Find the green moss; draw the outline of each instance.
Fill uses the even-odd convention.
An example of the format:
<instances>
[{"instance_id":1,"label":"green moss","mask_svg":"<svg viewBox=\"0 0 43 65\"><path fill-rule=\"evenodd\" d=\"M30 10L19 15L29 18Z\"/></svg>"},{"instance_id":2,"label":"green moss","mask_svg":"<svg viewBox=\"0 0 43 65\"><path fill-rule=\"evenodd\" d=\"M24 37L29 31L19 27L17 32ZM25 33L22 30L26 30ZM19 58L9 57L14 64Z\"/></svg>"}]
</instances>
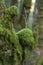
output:
<instances>
[{"instance_id":1,"label":"green moss","mask_svg":"<svg viewBox=\"0 0 43 65\"><path fill-rule=\"evenodd\" d=\"M3 0L0 0L0 12L4 12L5 8L5 4Z\"/></svg>"},{"instance_id":2,"label":"green moss","mask_svg":"<svg viewBox=\"0 0 43 65\"><path fill-rule=\"evenodd\" d=\"M4 18L3 26L7 28L12 30L13 26L13 20L11 16L8 11L8 9L5 13Z\"/></svg>"},{"instance_id":3,"label":"green moss","mask_svg":"<svg viewBox=\"0 0 43 65\"><path fill-rule=\"evenodd\" d=\"M12 30L13 26L13 16L18 14L18 8L15 6L11 6L10 8L6 9L5 8L4 20L3 26Z\"/></svg>"},{"instance_id":4,"label":"green moss","mask_svg":"<svg viewBox=\"0 0 43 65\"><path fill-rule=\"evenodd\" d=\"M15 6L10 6L12 7L8 8L8 10L11 16L12 15L17 15L18 13L18 8Z\"/></svg>"},{"instance_id":5,"label":"green moss","mask_svg":"<svg viewBox=\"0 0 43 65\"><path fill-rule=\"evenodd\" d=\"M23 54L23 50L24 52L25 50L22 49L24 46L24 49L26 48L29 48L29 50L33 50L35 46L34 39L32 31L28 29L24 29L19 32L16 34L16 32L14 30L13 23L13 19L14 15L18 15L18 8L16 6L12 6L8 8L6 8L4 2L3 4L3 0L1 0L0 3L1 3L0 6L0 14L1 12L0 17L0 60L3 64L4 65L19 65L20 63L23 59L23 55L24 55L25 57L25 53ZM22 46L23 46L23 47L22 47Z\"/></svg>"},{"instance_id":6,"label":"green moss","mask_svg":"<svg viewBox=\"0 0 43 65\"><path fill-rule=\"evenodd\" d=\"M18 13L18 8L16 6L12 6L8 8L5 10L5 13L13 16L13 15L17 15Z\"/></svg>"},{"instance_id":7,"label":"green moss","mask_svg":"<svg viewBox=\"0 0 43 65\"><path fill-rule=\"evenodd\" d=\"M0 1L1 4L0 4L0 13L2 14L0 15L0 58L2 58L0 59L2 63L5 65L6 64L6 65L13 65L16 64L16 63L19 64L22 58L22 48L21 46L18 39L18 36L16 34L14 30L14 27L13 27L13 17L14 17L14 15L17 15L18 14L18 8L16 6L12 6L10 8L5 8L5 4L4 5L2 0ZM12 30L13 29L13 30ZM2 59L2 60L1 59ZM15 60L16 59L16 60ZM3 61L3 62L2 62Z\"/></svg>"},{"instance_id":8,"label":"green moss","mask_svg":"<svg viewBox=\"0 0 43 65\"><path fill-rule=\"evenodd\" d=\"M2 17L0 17L0 26L2 26Z\"/></svg>"},{"instance_id":9,"label":"green moss","mask_svg":"<svg viewBox=\"0 0 43 65\"><path fill-rule=\"evenodd\" d=\"M20 31L17 33L17 34L19 38L19 40L22 46L25 47L30 48L28 49L33 50L35 46L34 38L33 33L30 29L24 29Z\"/></svg>"},{"instance_id":10,"label":"green moss","mask_svg":"<svg viewBox=\"0 0 43 65\"><path fill-rule=\"evenodd\" d=\"M8 8L5 7L5 2L4 4L3 0L1 0L0 3L0 25L2 25L2 26L7 28L11 30L12 30L13 26L13 19L14 15L18 15L18 8L16 6L12 6Z\"/></svg>"},{"instance_id":11,"label":"green moss","mask_svg":"<svg viewBox=\"0 0 43 65\"><path fill-rule=\"evenodd\" d=\"M15 59L15 52L17 54L17 58L20 61L18 63L20 62L21 59L22 59L22 49L21 46L20 47L19 41L17 35L16 35L15 31L12 31L12 32L9 30L5 28L2 27L0 27L0 56L3 60L4 63L6 62L7 64L10 63L12 65L13 61L15 62L14 58ZM8 53L7 51L9 51ZM11 61L12 61L12 64ZM11 57L9 58L9 57ZM11 58L13 58L11 59ZM12 60L12 59L14 59ZM10 50L10 51L9 50ZM6 52L6 53L5 52ZM4 54L4 55L3 55ZM17 61L16 62L17 62Z\"/></svg>"}]
</instances>

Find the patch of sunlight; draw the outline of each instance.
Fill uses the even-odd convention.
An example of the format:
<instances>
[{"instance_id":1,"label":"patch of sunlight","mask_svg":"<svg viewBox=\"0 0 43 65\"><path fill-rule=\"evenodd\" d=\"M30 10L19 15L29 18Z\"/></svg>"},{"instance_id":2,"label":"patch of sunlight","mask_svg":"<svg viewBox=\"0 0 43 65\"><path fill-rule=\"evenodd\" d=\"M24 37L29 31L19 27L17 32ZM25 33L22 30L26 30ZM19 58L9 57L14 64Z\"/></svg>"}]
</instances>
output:
<instances>
[{"instance_id":1,"label":"patch of sunlight","mask_svg":"<svg viewBox=\"0 0 43 65\"><path fill-rule=\"evenodd\" d=\"M32 3L30 11L31 12L35 11L34 10L35 5L36 1L37 0L32 0Z\"/></svg>"},{"instance_id":2,"label":"patch of sunlight","mask_svg":"<svg viewBox=\"0 0 43 65\"><path fill-rule=\"evenodd\" d=\"M32 0L32 3L35 3L36 1L37 0Z\"/></svg>"}]
</instances>

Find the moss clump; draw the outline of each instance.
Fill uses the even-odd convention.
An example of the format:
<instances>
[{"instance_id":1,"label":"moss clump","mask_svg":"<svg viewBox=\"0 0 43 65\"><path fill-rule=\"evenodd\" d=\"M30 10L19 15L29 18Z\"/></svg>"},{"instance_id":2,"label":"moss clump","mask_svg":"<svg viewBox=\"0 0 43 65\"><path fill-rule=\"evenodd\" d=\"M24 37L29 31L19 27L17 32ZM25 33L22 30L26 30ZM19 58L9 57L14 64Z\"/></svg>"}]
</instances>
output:
<instances>
[{"instance_id":1,"label":"moss clump","mask_svg":"<svg viewBox=\"0 0 43 65\"><path fill-rule=\"evenodd\" d=\"M2 63L2 65L19 65L21 62L22 64L23 65L23 64L22 60L23 62L25 58L25 47L27 47L32 50L33 50L34 46L35 46L34 39L32 31L28 29L24 29L19 32L16 34L14 30L13 23L13 19L14 15L17 15L18 13L18 8L15 6L11 6L10 8L6 8L5 5L4 3L3 5L3 0L0 1L1 5L0 3L0 10L1 8L0 13L0 63Z\"/></svg>"},{"instance_id":2,"label":"moss clump","mask_svg":"<svg viewBox=\"0 0 43 65\"><path fill-rule=\"evenodd\" d=\"M19 38L20 43L23 47L27 47L32 50L33 50L35 46L34 37L32 31L29 29L24 29L19 32L17 34Z\"/></svg>"},{"instance_id":3,"label":"moss clump","mask_svg":"<svg viewBox=\"0 0 43 65\"><path fill-rule=\"evenodd\" d=\"M3 60L4 64L5 65L6 62L7 64L8 65L8 64L12 65L12 63L16 62L17 63L17 58L18 60L19 61L18 64L20 62L22 55L22 50L20 45L19 42L18 38L14 30L14 33L12 30L12 32L5 28L1 27L0 28L0 58ZM16 58L15 55L15 53L17 57L16 61L15 58Z\"/></svg>"},{"instance_id":4,"label":"moss clump","mask_svg":"<svg viewBox=\"0 0 43 65\"><path fill-rule=\"evenodd\" d=\"M10 7L5 10L5 14L7 14L11 16L17 15L18 13L18 8L16 6L12 6Z\"/></svg>"},{"instance_id":5,"label":"moss clump","mask_svg":"<svg viewBox=\"0 0 43 65\"><path fill-rule=\"evenodd\" d=\"M2 26L7 28L11 30L12 30L13 26L13 19L14 15L17 15L18 13L18 8L16 6L12 6L8 8L7 9L3 0L1 0L0 3L0 25L2 25Z\"/></svg>"},{"instance_id":6,"label":"moss clump","mask_svg":"<svg viewBox=\"0 0 43 65\"><path fill-rule=\"evenodd\" d=\"M8 9L10 15L15 15L16 14L17 16L18 12L18 8L16 6L12 6L9 8Z\"/></svg>"},{"instance_id":7,"label":"moss clump","mask_svg":"<svg viewBox=\"0 0 43 65\"><path fill-rule=\"evenodd\" d=\"M0 3L1 3L0 6L0 63L4 64L3 65L7 64L5 65L16 65L16 63L19 64L22 58L22 49L18 39L18 37L15 32L14 30L13 23L13 19L14 15L17 15L18 13L18 8L15 6L11 6L10 8L6 8L4 2L3 4L3 0L1 0ZM13 29L13 30L12 31L12 29Z\"/></svg>"},{"instance_id":8,"label":"moss clump","mask_svg":"<svg viewBox=\"0 0 43 65\"><path fill-rule=\"evenodd\" d=\"M11 6L11 7L5 10L4 19L4 21L3 26L12 30L13 26L13 19L14 15L17 15L18 13L18 8L15 6Z\"/></svg>"}]
</instances>

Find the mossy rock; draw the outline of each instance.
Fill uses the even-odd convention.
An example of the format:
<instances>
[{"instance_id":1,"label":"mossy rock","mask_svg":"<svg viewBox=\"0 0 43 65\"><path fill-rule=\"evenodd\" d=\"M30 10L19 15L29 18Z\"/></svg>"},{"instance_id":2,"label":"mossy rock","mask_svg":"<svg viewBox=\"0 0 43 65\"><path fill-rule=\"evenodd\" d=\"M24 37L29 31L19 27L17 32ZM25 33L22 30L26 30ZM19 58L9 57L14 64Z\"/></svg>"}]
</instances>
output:
<instances>
[{"instance_id":1,"label":"mossy rock","mask_svg":"<svg viewBox=\"0 0 43 65\"><path fill-rule=\"evenodd\" d=\"M23 29L16 34L18 35L20 44L25 48L26 47L30 49L28 50L33 50L35 47L35 43L33 33L30 29L26 28L27 29Z\"/></svg>"},{"instance_id":2,"label":"mossy rock","mask_svg":"<svg viewBox=\"0 0 43 65\"><path fill-rule=\"evenodd\" d=\"M18 38L16 34L15 31L12 31L12 32L9 30L7 29L2 27L0 27L0 61L2 59L1 63L3 61L3 65L7 64L6 65L14 65L14 62L15 64L18 62L18 64L22 58L22 49L21 46L20 46ZM19 60L17 61L17 59ZM15 54L16 54L16 57ZM16 58L16 59L15 59ZM19 61L19 62L18 61ZM15 63L16 62L16 63Z\"/></svg>"},{"instance_id":3,"label":"mossy rock","mask_svg":"<svg viewBox=\"0 0 43 65\"><path fill-rule=\"evenodd\" d=\"M13 6L10 7L5 10L5 14L6 13L10 15L17 15L18 13L18 8L17 7L13 5Z\"/></svg>"},{"instance_id":4,"label":"mossy rock","mask_svg":"<svg viewBox=\"0 0 43 65\"><path fill-rule=\"evenodd\" d=\"M16 6L12 6L8 8L5 10L4 18L3 25L3 26L7 28L12 30L14 28L13 25L13 17L16 15L18 15L18 8Z\"/></svg>"},{"instance_id":5,"label":"mossy rock","mask_svg":"<svg viewBox=\"0 0 43 65\"><path fill-rule=\"evenodd\" d=\"M2 26L12 30L13 27L14 29L13 24L13 17L16 15L18 15L18 8L16 6L12 6L8 8L5 7L5 4L3 0L1 0L0 3L0 25L2 25Z\"/></svg>"}]
</instances>

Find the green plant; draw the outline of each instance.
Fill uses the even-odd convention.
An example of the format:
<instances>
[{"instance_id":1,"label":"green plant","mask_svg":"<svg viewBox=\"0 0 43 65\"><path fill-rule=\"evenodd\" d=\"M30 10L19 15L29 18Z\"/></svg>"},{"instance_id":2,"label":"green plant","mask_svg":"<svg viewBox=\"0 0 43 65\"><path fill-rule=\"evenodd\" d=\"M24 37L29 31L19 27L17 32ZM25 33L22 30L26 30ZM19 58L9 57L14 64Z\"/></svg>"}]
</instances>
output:
<instances>
[{"instance_id":1,"label":"green plant","mask_svg":"<svg viewBox=\"0 0 43 65\"><path fill-rule=\"evenodd\" d=\"M29 49L30 52L33 51L36 45L34 38L33 33L30 29L26 28L24 29L23 29L16 34L18 35L20 44L22 47L23 52L22 53L22 60L21 65L23 65L25 61L25 57L27 57L25 55L26 49Z\"/></svg>"},{"instance_id":2,"label":"green plant","mask_svg":"<svg viewBox=\"0 0 43 65\"><path fill-rule=\"evenodd\" d=\"M0 1L0 14L1 12L0 17L0 22L2 25L2 26L7 28L11 30L13 29L13 17L16 15L18 15L18 8L16 6L12 6L8 8L6 8L5 3L2 1L4 0Z\"/></svg>"},{"instance_id":3,"label":"green plant","mask_svg":"<svg viewBox=\"0 0 43 65\"><path fill-rule=\"evenodd\" d=\"M4 64L9 65L14 65L15 64L16 65L16 63L19 64L22 58L22 49L20 44L19 43L18 37L15 32L13 26L13 19L14 15L17 15L18 13L18 8L15 6L11 6L10 8L6 8L5 6L5 2L4 4L3 0L1 0L0 3L0 14L1 12L0 17L0 62L2 65L6 65Z\"/></svg>"},{"instance_id":4,"label":"green plant","mask_svg":"<svg viewBox=\"0 0 43 65\"><path fill-rule=\"evenodd\" d=\"M14 30L13 23L13 19L14 15L17 15L18 13L18 8L16 6L12 6L8 8L6 8L5 3L4 4L3 0L1 0L0 3L1 3L0 6L0 14L1 12L0 17L0 63L2 63L2 65L19 65L21 62L21 65L25 64L24 63L25 57L25 49L29 49L31 51L34 49L35 45L33 33L30 29L24 29L19 32L16 33Z\"/></svg>"},{"instance_id":5,"label":"green plant","mask_svg":"<svg viewBox=\"0 0 43 65\"><path fill-rule=\"evenodd\" d=\"M6 9L4 12L5 12L4 19L4 25L3 23L4 27L11 29L13 29L13 19L14 15L17 15L18 13L18 8L15 6L11 6L11 7Z\"/></svg>"},{"instance_id":6,"label":"green plant","mask_svg":"<svg viewBox=\"0 0 43 65\"><path fill-rule=\"evenodd\" d=\"M20 43L24 48L27 47L31 50L34 49L35 45L35 43L33 33L30 29L26 28L28 29L23 29L17 33L17 34L19 38Z\"/></svg>"},{"instance_id":7,"label":"green plant","mask_svg":"<svg viewBox=\"0 0 43 65\"><path fill-rule=\"evenodd\" d=\"M4 62L4 65L5 65L5 62L7 63L6 65L9 63L10 63L10 65L12 65L12 63L15 63L16 62L17 63L17 59L20 61L18 63L20 62L22 56L22 49L19 43L19 41L18 38L14 30L14 32L13 31L11 32L11 31L9 31L8 29L2 27L0 27L0 57L3 61ZM12 60L12 63L11 63ZM16 57L18 57L16 58ZM14 61L14 62L13 62Z\"/></svg>"}]
</instances>

